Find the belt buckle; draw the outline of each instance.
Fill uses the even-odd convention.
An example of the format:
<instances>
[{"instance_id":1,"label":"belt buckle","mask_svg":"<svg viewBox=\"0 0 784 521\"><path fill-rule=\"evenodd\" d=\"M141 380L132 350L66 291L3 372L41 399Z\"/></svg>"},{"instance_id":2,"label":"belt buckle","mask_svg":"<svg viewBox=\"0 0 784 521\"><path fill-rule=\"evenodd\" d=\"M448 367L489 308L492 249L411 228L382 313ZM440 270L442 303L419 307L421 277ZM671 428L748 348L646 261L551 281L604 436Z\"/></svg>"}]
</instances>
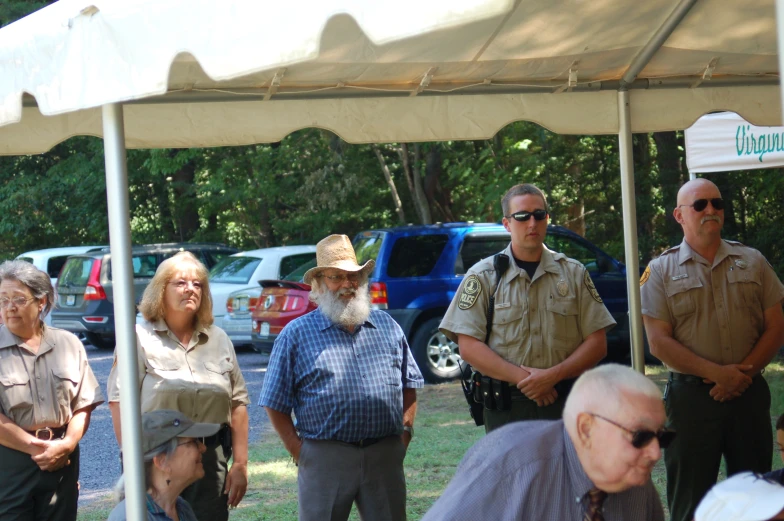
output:
<instances>
[{"instance_id":1,"label":"belt buckle","mask_svg":"<svg viewBox=\"0 0 784 521\"><path fill-rule=\"evenodd\" d=\"M54 435L53 430L49 427L44 427L46 428L41 428L36 430L35 433L35 437L40 440L46 441L50 441L53 439ZM39 433L48 433L48 438L42 438Z\"/></svg>"}]
</instances>

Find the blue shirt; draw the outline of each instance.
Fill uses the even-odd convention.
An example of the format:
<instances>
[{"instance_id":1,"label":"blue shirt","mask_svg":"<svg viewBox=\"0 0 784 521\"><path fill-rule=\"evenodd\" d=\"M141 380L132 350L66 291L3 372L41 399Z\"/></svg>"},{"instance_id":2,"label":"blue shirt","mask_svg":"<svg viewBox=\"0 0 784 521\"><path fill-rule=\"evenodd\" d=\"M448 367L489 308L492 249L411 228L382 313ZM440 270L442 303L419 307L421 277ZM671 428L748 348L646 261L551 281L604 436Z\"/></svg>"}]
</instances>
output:
<instances>
[{"instance_id":1,"label":"blue shirt","mask_svg":"<svg viewBox=\"0 0 784 521\"><path fill-rule=\"evenodd\" d=\"M493 431L476 443L466 454L447 488L421 521L472 521L480 519L499 521L535 520L542 521L582 520L588 506L587 492L595 487L583 469L574 447L564 427L563 421L526 421L512 423ZM664 521L663 509L656 489L650 479L644 485L609 494L603 504L604 520L609 521Z\"/></svg>"},{"instance_id":2,"label":"blue shirt","mask_svg":"<svg viewBox=\"0 0 784 521\"><path fill-rule=\"evenodd\" d=\"M399 325L385 312L373 310L367 320L352 333L331 321L317 309L288 324L276 339L265 378L259 404L286 414L295 413L300 436L307 439L331 440L354 442L367 438L378 438L402 433L403 388L421 388L424 382Z\"/></svg>"},{"instance_id":3,"label":"blue shirt","mask_svg":"<svg viewBox=\"0 0 784 521\"><path fill-rule=\"evenodd\" d=\"M775 481L784 486L784 469L780 469L773 471L764 474L764 478Z\"/></svg>"},{"instance_id":4,"label":"blue shirt","mask_svg":"<svg viewBox=\"0 0 784 521\"><path fill-rule=\"evenodd\" d=\"M171 521L171 519L160 506L156 504L149 493L146 497L147 521ZM181 497L178 497L176 503L177 513L180 521L198 521L189 503ZM125 499L117 504L110 514L108 521L126 521Z\"/></svg>"}]
</instances>

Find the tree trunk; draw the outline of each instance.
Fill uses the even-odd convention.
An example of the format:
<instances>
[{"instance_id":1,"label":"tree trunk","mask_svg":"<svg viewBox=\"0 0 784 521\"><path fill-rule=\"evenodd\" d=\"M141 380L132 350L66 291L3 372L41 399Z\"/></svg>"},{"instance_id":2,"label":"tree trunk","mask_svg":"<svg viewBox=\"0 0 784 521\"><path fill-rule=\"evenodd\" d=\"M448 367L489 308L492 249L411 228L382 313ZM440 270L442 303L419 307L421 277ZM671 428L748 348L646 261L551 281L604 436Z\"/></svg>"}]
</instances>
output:
<instances>
[{"instance_id":1,"label":"tree trunk","mask_svg":"<svg viewBox=\"0 0 784 521\"><path fill-rule=\"evenodd\" d=\"M672 212L675 207L677 199L677 193L681 185L685 182L682 158L682 153L679 149L679 140L676 132L658 132L653 134L657 150L656 161L659 173L659 186L661 190L661 202L665 209L664 235L668 246L676 245L681 242L682 232L680 225L675 220Z\"/></svg>"},{"instance_id":2,"label":"tree trunk","mask_svg":"<svg viewBox=\"0 0 784 521\"><path fill-rule=\"evenodd\" d=\"M442 221L447 222L451 222L456 221L451 210L451 196L449 192L443 188L440 182L440 176L442 172L442 164L440 149L438 144L434 144L428 152L426 163L426 172L424 184L425 189L425 193L429 201L438 209L442 216ZM418 156L419 144L415 146L416 155Z\"/></svg>"},{"instance_id":3,"label":"tree trunk","mask_svg":"<svg viewBox=\"0 0 784 521\"><path fill-rule=\"evenodd\" d=\"M195 167L192 162L188 162L179 170L172 175L172 187L175 198L175 205L177 229L180 241L187 241L193 238L198 230L200 225L198 210L198 206L196 203L194 184L195 178Z\"/></svg>"},{"instance_id":4,"label":"tree trunk","mask_svg":"<svg viewBox=\"0 0 784 521\"><path fill-rule=\"evenodd\" d=\"M414 204L421 224L431 224L432 220L429 203L424 191L419 165L420 159L419 145L415 145L415 157L412 165L410 157L409 148L406 143L401 143L399 151Z\"/></svg>"},{"instance_id":5,"label":"tree trunk","mask_svg":"<svg viewBox=\"0 0 784 521\"><path fill-rule=\"evenodd\" d=\"M379 162L386 181L390 189L395 209L401 224L405 226L406 222L405 215L399 195L393 178L381 151L377 145L373 145L373 149Z\"/></svg>"}]
</instances>

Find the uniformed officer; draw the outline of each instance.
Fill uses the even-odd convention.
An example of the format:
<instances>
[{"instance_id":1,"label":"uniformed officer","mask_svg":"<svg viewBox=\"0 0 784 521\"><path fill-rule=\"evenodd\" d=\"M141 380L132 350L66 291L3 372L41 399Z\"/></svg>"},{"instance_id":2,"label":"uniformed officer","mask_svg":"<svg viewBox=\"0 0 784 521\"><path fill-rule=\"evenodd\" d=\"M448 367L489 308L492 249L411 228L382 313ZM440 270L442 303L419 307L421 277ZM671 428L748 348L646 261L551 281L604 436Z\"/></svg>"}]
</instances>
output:
<instances>
[{"instance_id":1,"label":"uniformed officer","mask_svg":"<svg viewBox=\"0 0 784 521\"><path fill-rule=\"evenodd\" d=\"M0 264L0 313L5 324L0 329L0 520L75 521L77 514L79 465L79 442L87 431L92 410L104 401L98 382L89 366L83 345L72 333L46 326L42 320L54 304L54 292L48 275L24 261L12 261Z\"/></svg>"},{"instance_id":2,"label":"uniformed officer","mask_svg":"<svg viewBox=\"0 0 784 521\"><path fill-rule=\"evenodd\" d=\"M136 326L137 349L142 413L162 409L177 410L197 423L217 423L223 426L217 435L205 439L206 451L202 456L205 476L185 489L182 495L191 505L200 521L225 521L228 517L228 506L235 507L244 496L247 486L248 440L248 394L232 343L224 331L214 325L207 269L190 252L181 252L162 262L144 293L139 307L146 321ZM115 433L120 442L120 412L117 356L109 377L108 392ZM227 461L233 458L230 468Z\"/></svg>"},{"instance_id":3,"label":"uniformed officer","mask_svg":"<svg viewBox=\"0 0 784 521\"><path fill-rule=\"evenodd\" d=\"M560 419L570 382L606 356L606 333L615 323L602 301L586 269L581 263L544 247L548 213L545 194L533 184L520 184L509 189L502 199L503 224L511 234L511 243L503 253L511 260L495 291L497 274L491 258L484 259L469 269L440 326L440 330L458 344L462 358L483 375L494 379L492 385L509 389L510 403L484 411L486 432L512 421L527 419ZM494 310L491 335L487 341L487 309L494 290Z\"/></svg>"},{"instance_id":4,"label":"uniformed officer","mask_svg":"<svg viewBox=\"0 0 784 521\"><path fill-rule=\"evenodd\" d=\"M651 351L671 369L665 401L669 424L678 432L678 437L665 452L668 503L673 521L691 521L699 501L716 481L722 454L729 475L746 470L762 473L770 471L773 445L770 420L770 391L761 373L784 342L784 317L781 306L784 288L774 271L760 252L736 242L721 239L725 203L716 185L704 178L687 182L680 190L673 214L685 233L683 242L650 262L641 279L642 313Z\"/></svg>"}]
</instances>

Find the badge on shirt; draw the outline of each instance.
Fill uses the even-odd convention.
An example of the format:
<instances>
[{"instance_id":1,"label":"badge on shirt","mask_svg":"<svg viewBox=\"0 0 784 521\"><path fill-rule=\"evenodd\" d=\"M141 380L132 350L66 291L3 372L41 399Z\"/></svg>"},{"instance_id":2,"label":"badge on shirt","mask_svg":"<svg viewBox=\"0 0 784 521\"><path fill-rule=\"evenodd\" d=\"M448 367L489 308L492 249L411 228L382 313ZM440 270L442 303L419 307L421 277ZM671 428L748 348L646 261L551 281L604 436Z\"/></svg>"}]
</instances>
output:
<instances>
[{"instance_id":1,"label":"badge on shirt","mask_svg":"<svg viewBox=\"0 0 784 521\"><path fill-rule=\"evenodd\" d=\"M558 292L561 297L565 297L568 293L568 286L565 280L561 279L556 285L557 289Z\"/></svg>"},{"instance_id":2,"label":"badge on shirt","mask_svg":"<svg viewBox=\"0 0 784 521\"><path fill-rule=\"evenodd\" d=\"M650 276L650 266L647 266L645 270L640 279L640 287L642 287L648 280Z\"/></svg>"},{"instance_id":3,"label":"badge on shirt","mask_svg":"<svg viewBox=\"0 0 784 521\"><path fill-rule=\"evenodd\" d=\"M482 286L477 276L472 274L465 281L462 291L459 296L458 305L458 309L466 310L473 306L482 290Z\"/></svg>"},{"instance_id":4,"label":"badge on shirt","mask_svg":"<svg viewBox=\"0 0 784 521\"><path fill-rule=\"evenodd\" d=\"M742 269L746 269L748 267L748 263L746 261L739 259L737 260L735 260L735 264L738 268Z\"/></svg>"},{"instance_id":5,"label":"badge on shirt","mask_svg":"<svg viewBox=\"0 0 784 521\"><path fill-rule=\"evenodd\" d=\"M584 273L584 283L592 297L598 302L601 303L603 302L587 270Z\"/></svg>"}]
</instances>

